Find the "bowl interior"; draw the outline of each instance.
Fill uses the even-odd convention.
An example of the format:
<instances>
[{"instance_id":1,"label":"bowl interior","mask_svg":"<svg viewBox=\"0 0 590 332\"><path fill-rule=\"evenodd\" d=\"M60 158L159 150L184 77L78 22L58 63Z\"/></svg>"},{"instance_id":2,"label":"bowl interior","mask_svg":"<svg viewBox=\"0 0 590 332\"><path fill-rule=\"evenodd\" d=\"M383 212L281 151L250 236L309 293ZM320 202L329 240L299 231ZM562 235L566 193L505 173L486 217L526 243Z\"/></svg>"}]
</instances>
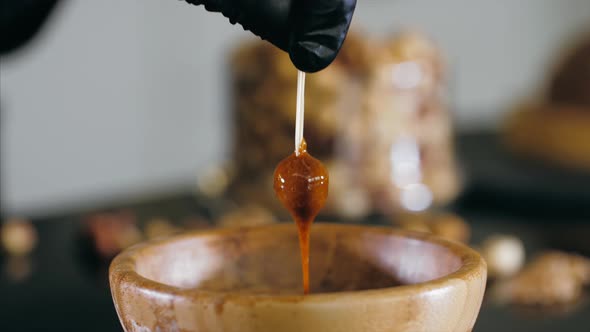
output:
<instances>
[{"instance_id":1,"label":"bowl interior","mask_svg":"<svg viewBox=\"0 0 590 332\"><path fill-rule=\"evenodd\" d=\"M136 258L136 271L145 278L184 289L194 288L203 290L269 294L301 294L301 264L296 227L290 224L269 227L225 230L185 236L142 247ZM310 279L312 293L323 293L375 289L425 282L442 277L458 270L462 263L461 258L451 250L437 243L407 236L387 228L337 227L326 224L315 224L311 231Z\"/></svg>"}]
</instances>

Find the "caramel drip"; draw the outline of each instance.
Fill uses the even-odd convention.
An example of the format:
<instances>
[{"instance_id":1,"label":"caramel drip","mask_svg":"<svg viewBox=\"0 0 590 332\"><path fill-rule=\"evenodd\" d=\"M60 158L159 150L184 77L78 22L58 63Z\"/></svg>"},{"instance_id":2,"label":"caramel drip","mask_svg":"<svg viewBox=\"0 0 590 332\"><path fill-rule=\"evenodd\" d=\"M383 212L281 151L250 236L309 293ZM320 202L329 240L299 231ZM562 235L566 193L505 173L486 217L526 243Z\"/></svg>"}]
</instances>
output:
<instances>
[{"instance_id":1,"label":"caramel drip","mask_svg":"<svg viewBox=\"0 0 590 332\"><path fill-rule=\"evenodd\" d=\"M327 170L321 162L310 155L307 151L307 146L305 140L303 140L298 150L299 155L292 154L280 162L277 167L274 174L274 189L277 196L292 216L298 228L302 265L304 294L308 294L310 289L309 276L309 251L310 231L311 225L319 212L324 205L328 195L329 179Z\"/></svg>"}]
</instances>

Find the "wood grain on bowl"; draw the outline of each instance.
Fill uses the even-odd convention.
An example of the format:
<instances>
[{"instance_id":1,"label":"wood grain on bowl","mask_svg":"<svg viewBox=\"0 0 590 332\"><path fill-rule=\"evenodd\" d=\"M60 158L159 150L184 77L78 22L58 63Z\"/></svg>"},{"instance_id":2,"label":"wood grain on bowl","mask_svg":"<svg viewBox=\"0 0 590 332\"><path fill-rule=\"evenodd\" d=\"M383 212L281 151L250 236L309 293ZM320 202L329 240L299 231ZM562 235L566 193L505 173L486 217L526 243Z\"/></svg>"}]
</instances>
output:
<instances>
[{"instance_id":1,"label":"wood grain on bowl","mask_svg":"<svg viewBox=\"0 0 590 332\"><path fill-rule=\"evenodd\" d=\"M389 228L330 224L316 224L311 234L311 295L302 296L300 260L296 227L290 223L250 228L233 228L191 233L138 245L125 251L113 261L110 271L111 291L121 323L127 332L151 331L264 332L279 331L340 332L372 331L377 332L434 331L465 332L472 330L480 308L486 281L486 266L479 254L463 245L446 241L432 236Z\"/></svg>"}]
</instances>

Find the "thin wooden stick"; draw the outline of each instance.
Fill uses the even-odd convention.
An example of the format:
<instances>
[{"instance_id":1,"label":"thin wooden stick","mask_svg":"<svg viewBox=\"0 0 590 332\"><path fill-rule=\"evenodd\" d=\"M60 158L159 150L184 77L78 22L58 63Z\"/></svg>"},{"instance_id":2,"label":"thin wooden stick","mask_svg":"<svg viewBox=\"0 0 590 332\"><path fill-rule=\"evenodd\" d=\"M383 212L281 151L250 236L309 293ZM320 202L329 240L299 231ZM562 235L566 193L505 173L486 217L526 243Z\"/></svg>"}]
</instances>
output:
<instances>
[{"instance_id":1,"label":"thin wooden stick","mask_svg":"<svg viewBox=\"0 0 590 332\"><path fill-rule=\"evenodd\" d=\"M297 91L296 112L295 135L295 153L298 157L301 144L303 139L304 117L304 110L305 72L299 71L298 70Z\"/></svg>"}]
</instances>

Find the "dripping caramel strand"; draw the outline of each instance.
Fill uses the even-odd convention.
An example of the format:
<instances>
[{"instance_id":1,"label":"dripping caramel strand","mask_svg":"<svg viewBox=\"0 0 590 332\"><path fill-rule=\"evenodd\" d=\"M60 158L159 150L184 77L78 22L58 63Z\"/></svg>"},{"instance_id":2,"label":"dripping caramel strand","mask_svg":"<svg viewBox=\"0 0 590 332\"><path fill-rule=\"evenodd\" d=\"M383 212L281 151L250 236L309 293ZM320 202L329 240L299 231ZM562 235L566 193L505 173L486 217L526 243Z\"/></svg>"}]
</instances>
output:
<instances>
[{"instance_id":1,"label":"dripping caramel strand","mask_svg":"<svg viewBox=\"0 0 590 332\"><path fill-rule=\"evenodd\" d=\"M274 182L274 188L277 196L292 216L298 228L304 294L308 294L310 290L309 274L310 230L312 224L315 218L325 203L328 194L329 178L327 170L321 162L313 157L307 152L305 140L304 139L298 149L299 155L295 152L280 162L275 171Z\"/></svg>"}]
</instances>

